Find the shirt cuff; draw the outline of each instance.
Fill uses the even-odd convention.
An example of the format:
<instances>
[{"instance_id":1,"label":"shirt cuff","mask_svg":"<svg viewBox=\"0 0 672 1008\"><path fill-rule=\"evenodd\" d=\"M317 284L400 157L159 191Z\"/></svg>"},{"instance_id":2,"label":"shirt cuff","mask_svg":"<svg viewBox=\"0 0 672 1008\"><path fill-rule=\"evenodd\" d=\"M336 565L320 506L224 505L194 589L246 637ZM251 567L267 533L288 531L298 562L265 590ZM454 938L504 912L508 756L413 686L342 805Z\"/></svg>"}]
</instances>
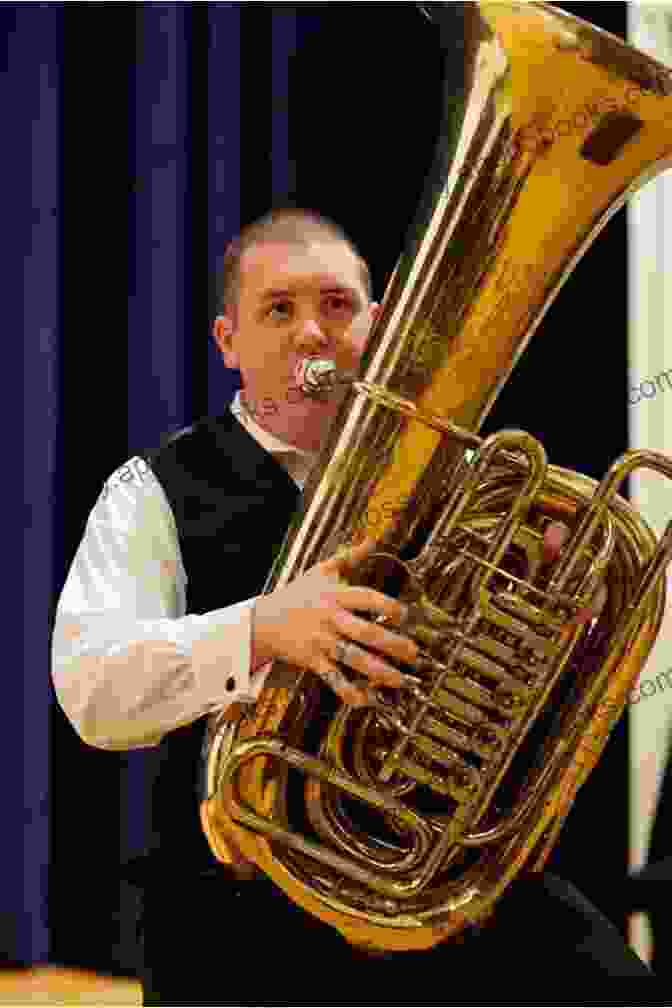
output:
<instances>
[{"instance_id":1,"label":"shirt cuff","mask_svg":"<svg viewBox=\"0 0 672 1008\"><path fill-rule=\"evenodd\" d=\"M250 674L251 654L251 612L255 598L199 616L192 616L190 621L189 638L192 667L196 685L196 691L202 698L203 704L211 710L221 709L235 702L250 703L258 697L253 694ZM258 669L253 678L256 686L258 677L265 669Z\"/></svg>"}]
</instances>

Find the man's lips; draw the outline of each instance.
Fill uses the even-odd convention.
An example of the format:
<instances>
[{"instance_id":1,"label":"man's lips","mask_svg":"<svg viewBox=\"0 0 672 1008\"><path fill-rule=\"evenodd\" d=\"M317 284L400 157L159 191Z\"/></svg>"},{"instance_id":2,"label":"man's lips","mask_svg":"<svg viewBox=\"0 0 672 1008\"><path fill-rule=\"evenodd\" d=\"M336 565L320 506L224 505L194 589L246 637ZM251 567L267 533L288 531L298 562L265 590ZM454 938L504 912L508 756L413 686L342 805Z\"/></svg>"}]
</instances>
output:
<instances>
[{"instance_id":1,"label":"man's lips","mask_svg":"<svg viewBox=\"0 0 672 1008\"><path fill-rule=\"evenodd\" d=\"M342 368L333 357L321 356L311 356L301 360L295 369L294 382L310 398L328 398L337 390L339 385L347 385L350 379L355 378L355 372L349 372Z\"/></svg>"}]
</instances>

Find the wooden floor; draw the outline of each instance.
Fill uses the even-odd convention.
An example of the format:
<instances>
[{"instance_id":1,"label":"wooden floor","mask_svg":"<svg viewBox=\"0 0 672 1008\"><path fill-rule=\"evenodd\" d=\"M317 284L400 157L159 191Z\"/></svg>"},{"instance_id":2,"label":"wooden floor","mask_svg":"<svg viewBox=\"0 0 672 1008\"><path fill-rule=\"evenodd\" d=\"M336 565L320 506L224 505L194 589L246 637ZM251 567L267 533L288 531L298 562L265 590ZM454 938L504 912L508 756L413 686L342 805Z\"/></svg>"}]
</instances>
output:
<instances>
[{"instance_id":1,"label":"wooden floor","mask_svg":"<svg viewBox=\"0 0 672 1008\"><path fill-rule=\"evenodd\" d=\"M94 1007L111 1005L142 1006L142 986L136 981L101 975L92 972L52 966L41 966L23 970L0 970L0 1005L73 1005ZM650 949L639 947L642 943L632 941L634 949L646 962L650 961Z\"/></svg>"},{"instance_id":2,"label":"wooden floor","mask_svg":"<svg viewBox=\"0 0 672 1008\"><path fill-rule=\"evenodd\" d=\"M48 966L43 966L25 970L0 971L0 1005L65 1005L94 1006L119 1005L142 1006L141 986L138 982L114 977L101 976L91 972Z\"/></svg>"}]
</instances>

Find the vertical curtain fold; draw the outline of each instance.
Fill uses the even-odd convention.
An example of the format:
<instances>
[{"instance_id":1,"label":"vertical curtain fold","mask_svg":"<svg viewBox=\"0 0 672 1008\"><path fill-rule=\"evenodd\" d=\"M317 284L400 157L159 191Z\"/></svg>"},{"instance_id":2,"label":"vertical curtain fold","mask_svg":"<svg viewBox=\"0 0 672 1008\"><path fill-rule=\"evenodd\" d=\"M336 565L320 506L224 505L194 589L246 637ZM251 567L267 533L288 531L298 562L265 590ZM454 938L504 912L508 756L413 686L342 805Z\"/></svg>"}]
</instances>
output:
<instances>
[{"instance_id":1,"label":"vertical curtain fold","mask_svg":"<svg viewBox=\"0 0 672 1008\"><path fill-rule=\"evenodd\" d=\"M191 269L192 245L190 197L192 185L192 121L191 116L192 6L166 3L136 6L136 59L132 69L129 106L129 176L135 180L129 192L128 386L127 393L129 456L157 444L162 434L190 422L192 402L191 370L193 293ZM119 756L123 772L120 800L121 848L121 864L142 853L148 838L152 759L143 750Z\"/></svg>"},{"instance_id":2,"label":"vertical curtain fold","mask_svg":"<svg viewBox=\"0 0 672 1008\"><path fill-rule=\"evenodd\" d=\"M241 89L241 5L236 3L208 3L208 38L207 71L208 98L207 111L207 237L210 319L217 313L218 280L226 246L241 228L241 172L244 153L241 143L242 94ZM238 386L233 375L224 369L222 358L208 331L194 335L194 339L203 340L207 350L207 403L204 411L213 414L221 413L222 403L229 399Z\"/></svg>"},{"instance_id":3,"label":"vertical curtain fold","mask_svg":"<svg viewBox=\"0 0 672 1008\"><path fill-rule=\"evenodd\" d=\"M6 480L3 498L5 651L3 665L3 729L0 733L0 764L3 768L3 820L0 877L0 962L46 962L48 958L47 897L49 858L49 740L48 639L44 630L50 622L58 556L54 506L60 408L61 281L60 254L62 219L61 186L61 71L62 9L55 5L28 5L1 10L0 23L4 58L0 70L3 116L3 174L2 246L4 327L1 414L4 418ZM15 435L18 418L23 424L23 438Z\"/></svg>"},{"instance_id":4,"label":"vertical curtain fold","mask_svg":"<svg viewBox=\"0 0 672 1008\"><path fill-rule=\"evenodd\" d=\"M291 157L289 124L290 110L290 66L295 55L297 36L297 18L296 9L291 7L281 8L273 11L272 18L272 51L271 84L272 120L272 196L275 203L292 202L295 192L296 180L295 163Z\"/></svg>"}]
</instances>

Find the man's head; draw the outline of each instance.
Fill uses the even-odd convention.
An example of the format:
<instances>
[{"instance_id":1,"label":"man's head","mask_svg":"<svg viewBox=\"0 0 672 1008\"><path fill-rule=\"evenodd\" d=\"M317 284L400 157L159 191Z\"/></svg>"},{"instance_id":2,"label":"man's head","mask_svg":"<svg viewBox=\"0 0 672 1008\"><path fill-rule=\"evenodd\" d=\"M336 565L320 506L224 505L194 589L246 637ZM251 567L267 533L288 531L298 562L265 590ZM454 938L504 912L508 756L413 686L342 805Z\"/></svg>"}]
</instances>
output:
<instances>
[{"instance_id":1,"label":"man's head","mask_svg":"<svg viewBox=\"0 0 672 1008\"><path fill-rule=\"evenodd\" d=\"M246 402L254 404L254 417L260 425L290 443L312 450L318 450L345 393L333 395L326 403L308 399L297 390L293 375L297 363L306 356L318 354L334 359L339 370L356 371L380 307L371 301L371 282L368 267L344 232L333 222L313 212L291 208L273 211L244 230L227 251L223 268L220 314L215 322L214 337L228 367L240 370Z\"/></svg>"}]
</instances>

